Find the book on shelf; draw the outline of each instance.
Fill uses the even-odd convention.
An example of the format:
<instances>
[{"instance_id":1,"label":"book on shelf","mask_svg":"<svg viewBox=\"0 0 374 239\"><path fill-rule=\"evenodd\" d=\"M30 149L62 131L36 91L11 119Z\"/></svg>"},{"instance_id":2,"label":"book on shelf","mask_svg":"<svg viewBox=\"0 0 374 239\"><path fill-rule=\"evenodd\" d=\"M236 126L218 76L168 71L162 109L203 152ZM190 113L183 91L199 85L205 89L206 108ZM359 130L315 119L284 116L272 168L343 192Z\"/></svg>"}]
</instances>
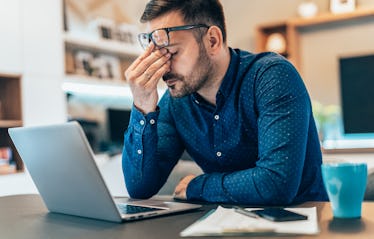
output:
<instances>
[{"instance_id":1,"label":"book on shelf","mask_svg":"<svg viewBox=\"0 0 374 239\"><path fill-rule=\"evenodd\" d=\"M3 165L10 165L10 164L12 160L12 151L10 147L0 147L0 166Z\"/></svg>"},{"instance_id":2,"label":"book on shelf","mask_svg":"<svg viewBox=\"0 0 374 239\"><path fill-rule=\"evenodd\" d=\"M16 172L16 167L14 163L13 162L12 155L12 151L10 147L0 147L0 175L3 174L7 174Z\"/></svg>"}]
</instances>

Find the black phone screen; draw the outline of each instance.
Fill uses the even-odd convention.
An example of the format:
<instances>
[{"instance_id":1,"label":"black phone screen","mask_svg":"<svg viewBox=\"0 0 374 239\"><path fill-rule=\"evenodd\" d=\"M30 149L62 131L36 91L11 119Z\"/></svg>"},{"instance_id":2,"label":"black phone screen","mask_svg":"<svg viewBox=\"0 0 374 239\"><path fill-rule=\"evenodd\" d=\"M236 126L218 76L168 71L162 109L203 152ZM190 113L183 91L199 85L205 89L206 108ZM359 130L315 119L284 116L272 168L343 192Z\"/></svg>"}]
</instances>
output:
<instances>
[{"instance_id":1,"label":"black phone screen","mask_svg":"<svg viewBox=\"0 0 374 239\"><path fill-rule=\"evenodd\" d=\"M259 216L272 221L279 221L277 222L284 221L290 221L303 220L307 220L308 217L304 215L293 212L280 208L265 208L267 209L253 210L255 211L251 211L255 213Z\"/></svg>"}]
</instances>

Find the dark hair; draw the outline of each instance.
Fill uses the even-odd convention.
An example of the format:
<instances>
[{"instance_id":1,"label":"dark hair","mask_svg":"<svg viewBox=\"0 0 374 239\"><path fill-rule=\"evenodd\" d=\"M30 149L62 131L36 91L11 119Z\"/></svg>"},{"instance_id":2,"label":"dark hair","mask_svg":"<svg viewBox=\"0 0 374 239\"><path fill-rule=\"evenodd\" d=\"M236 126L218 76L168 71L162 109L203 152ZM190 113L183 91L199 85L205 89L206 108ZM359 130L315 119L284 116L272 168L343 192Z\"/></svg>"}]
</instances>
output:
<instances>
[{"instance_id":1,"label":"dark hair","mask_svg":"<svg viewBox=\"0 0 374 239\"><path fill-rule=\"evenodd\" d=\"M180 11L183 17L186 24L205 24L209 26L215 25L221 29L223 38L223 42L226 43L226 34L225 19L224 15L223 8L219 0L150 0L147 4L140 20L142 23L150 21L154 19L172 11Z\"/></svg>"}]
</instances>

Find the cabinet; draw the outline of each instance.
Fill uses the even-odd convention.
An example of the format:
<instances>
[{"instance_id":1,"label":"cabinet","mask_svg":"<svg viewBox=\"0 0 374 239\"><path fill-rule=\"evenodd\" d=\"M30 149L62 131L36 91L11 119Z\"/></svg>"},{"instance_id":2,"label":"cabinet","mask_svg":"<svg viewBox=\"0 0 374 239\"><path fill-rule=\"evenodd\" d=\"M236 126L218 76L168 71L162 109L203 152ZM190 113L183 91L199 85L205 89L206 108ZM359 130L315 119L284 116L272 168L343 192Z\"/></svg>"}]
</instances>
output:
<instances>
[{"instance_id":1,"label":"cabinet","mask_svg":"<svg viewBox=\"0 0 374 239\"><path fill-rule=\"evenodd\" d=\"M258 26L256 32L256 51L259 52L273 50L270 48L281 49L280 53L289 59L302 74L301 64L301 56L299 44L302 29L315 26L359 19L360 18L374 18L374 8L368 9L358 9L354 12L335 14L329 13L321 14L315 17L309 18L293 18L285 21L265 24ZM284 46L280 45L284 44Z\"/></svg>"},{"instance_id":2,"label":"cabinet","mask_svg":"<svg viewBox=\"0 0 374 239\"><path fill-rule=\"evenodd\" d=\"M18 171L23 170L23 165L22 161L11 140L8 134L8 128L22 126L23 122L22 121L21 93L21 77L18 75L10 75L0 74L0 147L2 150L6 149L10 149L12 157L11 160L15 163L15 167L8 165L4 164L0 165L0 174L12 173Z\"/></svg>"}]
</instances>

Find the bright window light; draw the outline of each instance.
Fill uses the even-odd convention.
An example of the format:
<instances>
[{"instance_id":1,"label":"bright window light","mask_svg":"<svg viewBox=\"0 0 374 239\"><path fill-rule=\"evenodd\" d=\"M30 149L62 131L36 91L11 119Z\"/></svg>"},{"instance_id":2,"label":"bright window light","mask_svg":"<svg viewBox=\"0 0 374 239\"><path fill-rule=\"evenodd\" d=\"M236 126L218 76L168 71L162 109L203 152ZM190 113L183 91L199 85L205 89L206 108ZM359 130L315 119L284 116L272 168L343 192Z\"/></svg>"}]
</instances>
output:
<instances>
[{"instance_id":1,"label":"bright window light","mask_svg":"<svg viewBox=\"0 0 374 239\"><path fill-rule=\"evenodd\" d=\"M65 82L62 84L62 88L64 92L76 95L92 96L117 97L132 98L132 94L129 86L127 85L118 85L96 84L91 84L79 83L69 82ZM158 89L159 96L163 95L166 89Z\"/></svg>"}]
</instances>

